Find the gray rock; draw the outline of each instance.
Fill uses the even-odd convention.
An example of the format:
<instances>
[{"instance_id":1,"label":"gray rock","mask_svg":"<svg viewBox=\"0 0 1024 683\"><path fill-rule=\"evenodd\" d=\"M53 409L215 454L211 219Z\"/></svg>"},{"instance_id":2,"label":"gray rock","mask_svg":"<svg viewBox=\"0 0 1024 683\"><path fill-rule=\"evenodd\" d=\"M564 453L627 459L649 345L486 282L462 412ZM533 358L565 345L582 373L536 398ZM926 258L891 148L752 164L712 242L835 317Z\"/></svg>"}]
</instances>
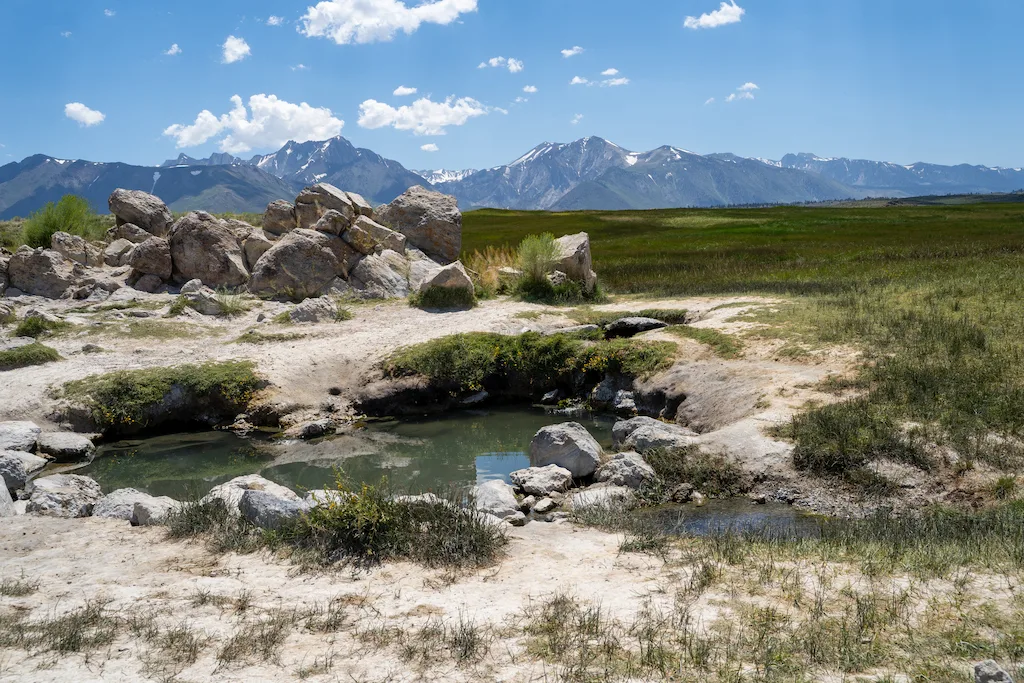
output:
<instances>
[{"instance_id":1,"label":"gray rock","mask_svg":"<svg viewBox=\"0 0 1024 683\"><path fill-rule=\"evenodd\" d=\"M26 487L28 477L28 473L24 464L21 459L12 454L19 452L11 451L0 451L0 487L13 493Z\"/></svg>"},{"instance_id":2,"label":"gray rock","mask_svg":"<svg viewBox=\"0 0 1024 683\"><path fill-rule=\"evenodd\" d=\"M656 449L671 450L679 450L684 449L697 443L698 436L690 430L676 425L668 425L663 423L658 426L644 426L633 431L622 443L621 449L643 453Z\"/></svg>"},{"instance_id":3,"label":"gray rock","mask_svg":"<svg viewBox=\"0 0 1024 683\"><path fill-rule=\"evenodd\" d=\"M16 319L16 314L14 305L10 302L0 301L0 324L8 324L14 322ZM0 285L0 297L3 293L3 287ZM5 261L3 265L7 265Z\"/></svg>"},{"instance_id":4,"label":"gray rock","mask_svg":"<svg viewBox=\"0 0 1024 683\"><path fill-rule=\"evenodd\" d=\"M592 335L601 331L601 327L591 324L586 325L579 325L543 331L543 336L550 336L558 334L562 334L580 336L587 336Z\"/></svg>"},{"instance_id":5,"label":"gray rock","mask_svg":"<svg viewBox=\"0 0 1024 683\"><path fill-rule=\"evenodd\" d=\"M166 236L173 221L172 215L165 203L156 196L137 190L116 189L109 198L108 203L111 213L115 215L118 225L127 224L133 224L153 235L160 237Z\"/></svg>"},{"instance_id":6,"label":"gray rock","mask_svg":"<svg viewBox=\"0 0 1024 683\"><path fill-rule=\"evenodd\" d=\"M334 322L338 314L338 307L330 297L323 297L307 299L295 307L288 315L293 323L311 323Z\"/></svg>"},{"instance_id":7,"label":"gray rock","mask_svg":"<svg viewBox=\"0 0 1024 683\"><path fill-rule=\"evenodd\" d=\"M18 512L14 505L14 501L10 492L6 487L0 486L0 518L15 517L18 513Z\"/></svg>"},{"instance_id":8,"label":"gray rock","mask_svg":"<svg viewBox=\"0 0 1024 683\"><path fill-rule=\"evenodd\" d=\"M134 243L126 239L119 238L112 242L105 248L103 258L106 265L112 267L117 267L127 265L129 255L134 247Z\"/></svg>"},{"instance_id":9,"label":"gray rock","mask_svg":"<svg viewBox=\"0 0 1024 683\"><path fill-rule=\"evenodd\" d=\"M316 420L312 420L301 423L290 428L284 432L284 436L290 438L297 438L305 440L320 438L335 431L336 427L334 420L326 418Z\"/></svg>"},{"instance_id":10,"label":"gray rock","mask_svg":"<svg viewBox=\"0 0 1024 683\"><path fill-rule=\"evenodd\" d=\"M106 240L109 244L119 239L123 239L135 244L141 243L154 236L136 225L129 223L125 223L116 226L108 230L106 234Z\"/></svg>"},{"instance_id":11,"label":"gray rock","mask_svg":"<svg viewBox=\"0 0 1024 683\"><path fill-rule=\"evenodd\" d=\"M462 238L462 216L454 197L431 191L419 186L414 186L379 211L378 219L390 225L392 229L406 236L409 244L420 249L432 258L444 264L456 261L461 251Z\"/></svg>"},{"instance_id":12,"label":"gray rock","mask_svg":"<svg viewBox=\"0 0 1024 683\"><path fill-rule=\"evenodd\" d=\"M531 462L534 467L542 467L553 464L568 469L574 478L584 478L594 473L601 462L601 447L583 426L574 421L542 428L537 433L530 444L530 454Z\"/></svg>"},{"instance_id":13,"label":"gray rock","mask_svg":"<svg viewBox=\"0 0 1024 683\"><path fill-rule=\"evenodd\" d=\"M223 313L224 309L215 291L204 285L197 287L190 287L187 292L185 287L182 288L182 295L187 301L189 306L201 314L211 316L217 316ZM195 282L201 282L198 280L193 280L186 284L191 285Z\"/></svg>"},{"instance_id":14,"label":"gray rock","mask_svg":"<svg viewBox=\"0 0 1024 683\"><path fill-rule=\"evenodd\" d=\"M33 480L33 489L26 510L30 513L36 513L49 516L72 518L91 516L95 505L103 498L100 485L90 478L72 474L60 474Z\"/></svg>"},{"instance_id":15,"label":"gray rock","mask_svg":"<svg viewBox=\"0 0 1024 683\"><path fill-rule=\"evenodd\" d=\"M615 397L612 402L612 408L617 414L624 415L632 415L636 413L637 409L634 393L626 390L621 390L615 393Z\"/></svg>"},{"instance_id":16,"label":"gray rock","mask_svg":"<svg viewBox=\"0 0 1024 683\"><path fill-rule=\"evenodd\" d=\"M518 511L504 518L504 521L514 527L521 527L526 525L528 520L525 514L520 511Z\"/></svg>"},{"instance_id":17,"label":"gray rock","mask_svg":"<svg viewBox=\"0 0 1024 683\"><path fill-rule=\"evenodd\" d=\"M635 432L643 428L647 430L637 440L645 443L650 440L662 439L671 446L677 441L683 441L684 445L690 443L690 439L697 437L696 433L689 429L679 425L671 424L649 417L641 416L616 422L612 429L613 444L616 449L629 450L649 450L649 448L636 449L626 447L626 440Z\"/></svg>"},{"instance_id":18,"label":"gray rock","mask_svg":"<svg viewBox=\"0 0 1024 683\"><path fill-rule=\"evenodd\" d=\"M255 264L249 286L250 290L262 296L284 296L295 300L299 300L318 295L338 277L347 277L349 265L357 254L340 239L321 232L303 229L297 229L288 233L270 248Z\"/></svg>"},{"instance_id":19,"label":"gray rock","mask_svg":"<svg viewBox=\"0 0 1024 683\"><path fill-rule=\"evenodd\" d=\"M356 211L351 201L345 193L336 187L327 183L321 183L305 188L298 196L295 203L295 211L298 227L304 229L311 228L327 211L332 210L339 211L350 223L355 217Z\"/></svg>"},{"instance_id":20,"label":"gray rock","mask_svg":"<svg viewBox=\"0 0 1024 683\"><path fill-rule=\"evenodd\" d=\"M0 452L5 450L31 452L35 451L41 429L34 423L26 421L10 421L8 422L0 422Z\"/></svg>"},{"instance_id":21,"label":"gray rock","mask_svg":"<svg viewBox=\"0 0 1024 683\"><path fill-rule=\"evenodd\" d=\"M95 504L92 515L98 517L123 520L128 521L134 525L138 525L134 520L136 507L141 504L144 516L158 510L164 510L164 515L178 503L169 497L162 497L158 498L132 488L117 490L108 494ZM147 517L147 523L151 523L151 517Z\"/></svg>"},{"instance_id":22,"label":"gray rock","mask_svg":"<svg viewBox=\"0 0 1024 683\"><path fill-rule=\"evenodd\" d=\"M572 509L577 511L616 508L627 505L633 501L634 495L631 489L619 486L596 486L575 493L570 499Z\"/></svg>"},{"instance_id":23,"label":"gray rock","mask_svg":"<svg viewBox=\"0 0 1024 683\"><path fill-rule=\"evenodd\" d=\"M9 286L9 257L0 257L0 297L5 295ZM0 309L0 323L6 322L3 311Z\"/></svg>"},{"instance_id":24,"label":"gray rock","mask_svg":"<svg viewBox=\"0 0 1024 683\"><path fill-rule=\"evenodd\" d=\"M499 480L492 480L477 486L474 491L475 506L477 510L494 516L500 519L504 519L520 513L518 503L513 492L512 487Z\"/></svg>"},{"instance_id":25,"label":"gray rock","mask_svg":"<svg viewBox=\"0 0 1024 683\"><path fill-rule=\"evenodd\" d=\"M80 434L69 432L40 433L38 440L38 451L49 456L57 462L63 463L84 461L91 459L95 451L95 446L89 438Z\"/></svg>"},{"instance_id":26,"label":"gray rock","mask_svg":"<svg viewBox=\"0 0 1024 683\"><path fill-rule=\"evenodd\" d=\"M439 269L421 282L419 289L421 293L431 289L440 289L465 290L472 295L475 291L474 285L463 264L459 261L455 262Z\"/></svg>"},{"instance_id":27,"label":"gray rock","mask_svg":"<svg viewBox=\"0 0 1024 683\"><path fill-rule=\"evenodd\" d=\"M378 254L372 254L362 259L352 271L348 282L354 289L359 290L364 297L372 299L404 298L410 293L408 279L409 261L395 252L388 249Z\"/></svg>"},{"instance_id":28,"label":"gray rock","mask_svg":"<svg viewBox=\"0 0 1024 683\"><path fill-rule=\"evenodd\" d=\"M532 511L538 514L548 514L557 508L557 503L550 498L545 497L540 500L533 506Z\"/></svg>"},{"instance_id":29,"label":"gray rock","mask_svg":"<svg viewBox=\"0 0 1024 683\"><path fill-rule=\"evenodd\" d=\"M989 659L975 665L975 683L1013 683L1012 677L993 660Z\"/></svg>"},{"instance_id":30,"label":"gray rock","mask_svg":"<svg viewBox=\"0 0 1024 683\"><path fill-rule=\"evenodd\" d=\"M403 255L406 249L407 237L380 224L365 216L359 216L351 225L343 235L345 241L357 251L367 255L375 252L378 248L389 249Z\"/></svg>"},{"instance_id":31,"label":"gray rock","mask_svg":"<svg viewBox=\"0 0 1024 683\"><path fill-rule=\"evenodd\" d=\"M274 244L268 237L264 231L254 227L241 241L246 264L250 271L258 261Z\"/></svg>"},{"instance_id":32,"label":"gray rock","mask_svg":"<svg viewBox=\"0 0 1024 683\"><path fill-rule=\"evenodd\" d=\"M350 219L334 209L330 209L325 212L310 229L332 235L336 236L340 236L348 230L351 225Z\"/></svg>"},{"instance_id":33,"label":"gray rock","mask_svg":"<svg viewBox=\"0 0 1024 683\"><path fill-rule=\"evenodd\" d=\"M359 194L351 192L346 192L346 195L351 202L353 207L357 214L371 218L374 218L374 210L372 205Z\"/></svg>"},{"instance_id":34,"label":"gray rock","mask_svg":"<svg viewBox=\"0 0 1024 683\"><path fill-rule=\"evenodd\" d=\"M638 317L626 317L617 320L609 324L606 328L606 335L610 338L629 338L645 332L666 328L668 324L652 318Z\"/></svg>"},{"instance_id":35,"label":"gray rock","mask_svg":"<svg viewBox=\"0 0 1024 683\"><path fill-rule=\"evenodd\" d=\"M618 384L614 377L606 376L593 390L590 397L592 402L606 406L612 403L618 390Z\"/></svg>"},{"instance_id":36,"label":"gray rock","mask_svg":"<svg viewBox=\"0 0 1024 683\"><path fill-rule=\"evenodd\" d=\"M137 276L154 275L162 280L167 280L171 277L173 268L170 245L166 239L156 237L152 237L147 240L134 246L127 256L127 263Z\"/></svg>"},{"instance_id":37,"label":"gray rock","mask_svg":"<svg viewBox=\"0 0 1024 683\"><path fill-rule=\"evenodd\" d=\"M513 485L529 495L545 497L556 491L566 491L571 487L573 478L572 473L567 469L554 464L543 467L532 467L510 473L510 479Z\"/></svg>"},{"instance_id":38,"label":"gray rock","mask_svg":"<svg viewBox=\"0 0 1024 683\"><path fill-rule=\"evenodd\" d=\"M149 526L162 524L170 513L176 510L182 504L168 497L150 497L137 500L133 506L132 515L129 521L134 526Z\"/></svg>"},{"instance_id":39,"label":"gray rock","mask_svg":"<svg viewBox=\"0 0 1024 683\"><path fill-rule=\"evenodd\" d=\"M411 291L419 291L424 281L431 277L439 271L442 266L428 257L422 251L406 246L405 257L409 260L409 283Z\"/></svg>"},{"instance_id":40,"label":"gray rock","mask_svg":"<svg viewBox=\"0 0 1024 683\"><path fill-rule=\"evenodd\" d=\"M66 259L58 252L47 249L32 249L23 245L8 261L8 275L11 287L16 288L27 294L54 299L60 298L66 291L76 283L76 276L73 262Z\"/></svg>"},{"instance_id":41,"label":"gray rock","mask_svg":"<svg viewBox=\"0 0 1024 683\"><path fill-rule=\"evenodd\" d=\"M200 291L203 289L204 285L201 279L196 278L188 281L180 289L180 294L185 295L195 293Z\"/></svg>"},{"instance_id":42,"label":"gray rock","mask_svg":"<svg viewBox=\"0 0 1024 683\"><path fill-rule=\"evenodd\" d=\"M40 457L24 451L10 450L0 450L0 459L7 458L11 458L19 460L28 475L32 475L44 469L49 462L46 458Z\"/></svg>"},{"instance_id":43,"label":"gray rock","mask_svg":"<svg viewBox=\"0 0 1024 683\"><path fill-rule=\"evenodd\" d=\"M263 229L268 233L279 236L283 235L293 230L297 227L294 204L286 201L278 200L269 204L264 215L263 222Z\"/></svg>"},{"instance_id":44,"label":"gray rock","mask_svg":"<svg viewBox=\"0 0 1024 683\"><path fill-rule=\"evenodd\" d=\"M153 274L146 274L139 278L134 284L134 288L139 291L149 293L158 293L164 285L163 279Z\"/></svg>"},{"instance_id":45,"label":"gray rock","mask_svg":"<svg viewBox=\"0 0 1024 683\"><path fill-rule=\"evenodd\" d=\"M706 503L706 496L700 492L694 491L691 495L690 501L697 507L703 507Z\"/></svg>"},{"instance_id":46,"label":"gray rock","mask_svg":"<svg viewBox=\"0 0 1024 683\"><path fill-rule=\"evenodd\" d=\"M245 284L249 279L249 272L245 264L244 254L238 240L225 222L205 212L191 212L176 222L171 229L169 239L175 280L182 283L197 278L210 287L235 287Z\"/></svg>"},{"instance_id":47,"label":"gray rock","mask_svg":"<svg viewBox=\"0 0 1024 683\"><path fill-rule=\"evenodd\" d=\"M535 506L538 501L537 497L533 495L529 495L519 501L519 509L524 512L529 512Z\"/></svg>"},{"instance_id":48,"label":"gray rock","mask_svg":"<svg viewBox=\"0 0 1024 683\"><path fill-rule=\"evenodd\" d=\"M558 271L564 272L571 280L581 283L587 292L593 292L597 282L597 276L593 269L589 238L587 233L583 232L573 235L568 235L557 239L556 244L559 249L559 255L556 267Z\"/></svg>"},{"instance_id":49,"label":"gray rock","mask_svg":"<svg viewBox=\"0 0 1024 683\"><path fill-rule=\"evenodd\" d=\"M242 518L260 528L276 530L301 516L308 509L302 501L282 498L266 491L249 489L243 492L238 505Z\"/></svg>"},{"instance_id":50,"label":"gray rock","mask_svg":"<svg viewBox=\"0 0 1024 683\"><path fill-rule=\"evenodd\" d=\"M263 491L285 500L297 502L301 499L289 489L274 483L259 475L253 474L235 478L212 489L200 502L209 503L215 500L222 500L230 512L237 513L239 509L239 504L245 491Z\"/></svg>"},{"instance_id":51,"label":"gray rock","mask_svg":"<svg viewBox=\"0 0 1024 683\"><path fill-rule=\"evenodd\" d=\"M633 452L628 452L615 455L598 469L595 477L596 481L618 486L623 486L636 490L653 481L657 478L655 471L644 459L640 454Z\"/></svg>"},{"instance_id":52,"label":"gray rock","mask_svg":"<svg viewBox=\"0 0 1024 683\"><path fill-rule=\"evenodd\" d=\"M89 246L85 239L79 236L70 234L62 231L57 231L51 237L51 249L61 254L66 259L77 262L83 265L100 265L95 263L95 258L90 264L90 251Z\"/></svg>"}]
</instances>

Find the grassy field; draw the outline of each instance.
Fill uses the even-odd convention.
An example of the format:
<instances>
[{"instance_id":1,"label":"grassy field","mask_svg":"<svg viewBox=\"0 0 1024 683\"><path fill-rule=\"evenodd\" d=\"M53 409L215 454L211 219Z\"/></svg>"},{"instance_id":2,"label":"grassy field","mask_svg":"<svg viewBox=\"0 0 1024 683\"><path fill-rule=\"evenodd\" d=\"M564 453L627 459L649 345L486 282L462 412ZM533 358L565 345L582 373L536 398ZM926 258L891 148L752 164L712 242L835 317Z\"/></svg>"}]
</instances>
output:
<instances>
[{"instance_id":1,"label":"grassy field","mask_svg":"<svg viewBox=\"0 0 1024 683\"><path fill-rule=\"evenodd\" d=\"M608 293L650 296L769 295L785 297L789 304L751 317L764 325L756 335L783 338L810 348L838 343L863 349L866 360L853 385L864 389L864 399L810 411L794 422L787 434L798 443L798 465L821 474L846 476L851 481L870 481L860 475L871 461L886 457L928 468L928 447L948 444L960 454L967 469L977 460L1014 473L1024 462L1024 450L1019 439L1024 421L1024 206L1020 203L869 208L782 208L554 214L525 212L479 211L465 215L464 248L468 251L513 245L528 233L551 232L557 236L582 231L590 233L596 269ZM909 434L902 433L911 420L922 425Z\"/></svg>"}]
</instances>

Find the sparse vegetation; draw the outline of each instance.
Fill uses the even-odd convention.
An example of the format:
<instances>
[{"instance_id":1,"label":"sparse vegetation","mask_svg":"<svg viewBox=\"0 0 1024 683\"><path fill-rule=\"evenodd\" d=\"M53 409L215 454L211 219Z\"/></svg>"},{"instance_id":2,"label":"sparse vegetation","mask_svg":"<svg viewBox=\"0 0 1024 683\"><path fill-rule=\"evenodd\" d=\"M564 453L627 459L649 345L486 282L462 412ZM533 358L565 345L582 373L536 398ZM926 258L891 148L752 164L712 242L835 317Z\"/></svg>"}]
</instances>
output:
<instances>
[{"instance_id":1,"label":"sparse vegetation","mask_svg":"<svg viewBox=\"0 0 1024 683\"><path fill-rule=\"evenodd\" d=\"M255 329L249 329L233 341L233 343L260 344L293 341L305 338L306 335L299 333L265 333Z\"/></svg>"},{"instance_id":2,"label":"sparse vegetation","mask_svg":"<svg viewBox=\"0 0 1024 683\"><path fill-rule=\"evenodd\" d=\"M452 310L467 310L476 306L477 300L474 292L461 288L449 288L433 287L421 292L410 295L409 300L411 306L423 309Z\"/></svg>"},{"instance_id":3,"label":"sparse vegetation","mask_svg":"<svg viewBox=\"0 0 1024 683\"><path fill-rule=\"evenodd\" d=\"M66 195L56 203L51 202L37 212L33 214L24 222L22 239L25 244L32 247L50 247L52 235L57 232L65 232L82 237L88 240L97 240L104 237L109 221L95 214L85 199L75 195Z\"/></svg>"},{"instance_id":4,"label":"sparse vegetation","mask_svg":"<svg viewBox=\"0 0 1024 683\"><path fill-rule=\"evenodd\" d=\"M658 475L658 481L655 487L659 495L681 484L687 483L692 485L696 490L710 496L727 496L738 495L750 489L749 478L740 467L730 462L724 456L707 454L694 447L681 449L667 450L662 449L645 452L644 457Z\"/></svg>"},{"instance_id":5,"label":"sparse vegetation","mask_svg":"<svg viewBox=\"0 0 1024 683\"><path fill-rule=\"evenodd\" d=\"M711 328L698 328L687 325L675 325L666 329L670 333L685 338L694 340L711 348L714 353L722 358L731 359L740 358L743 354L743 342L735 336L727 334Z\"/></svg>"},{"instance_id":6,"label":"sparse vegetation","mask_svg":"<svg viewBox=\"0 0 1024 683\"><path fill-rule=\"evenodd\" d=\"M62 321L52 320L39 316L29 316L22 320L15 328L13 332L13 336L18 337L25 337L38 338L46 336L51 336L60 331L65 330L70 327L70 324Z\"/></svg>"},{"instance_id":7,"label":"sparse vegetation","mask_svg":"<svg viewBox=\"0 0 1024 683\"><path fill-rule=\"evenodd\" d=\"M242 296L236 293L225 290L218 290L216 294L216 299L220 307L221 311L220 315L227 317L233 317L249 311L251 307L251 303Z\"/></svg>"},{"instance_id":8,"label":"sparse vegetation","mask_svg":"<svg viewBox=\"0 0 1024 683\"><path fill-rule=\"evenodd\" d=\"M0 350L0 371L9 370L63 360L56 350L37 342L36 343L5 350Z\"/></svg>"}]
</instances>

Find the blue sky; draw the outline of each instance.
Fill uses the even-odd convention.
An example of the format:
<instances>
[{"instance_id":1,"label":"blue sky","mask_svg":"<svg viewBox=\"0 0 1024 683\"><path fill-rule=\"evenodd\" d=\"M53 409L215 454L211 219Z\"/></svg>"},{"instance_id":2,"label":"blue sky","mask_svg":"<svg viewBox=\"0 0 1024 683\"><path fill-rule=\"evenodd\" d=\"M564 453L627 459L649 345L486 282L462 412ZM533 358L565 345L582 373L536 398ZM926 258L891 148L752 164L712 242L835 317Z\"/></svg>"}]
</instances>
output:
<instances>
[{"instance_id":1,"label":"blue sky","mask_svg":"<svg viewBox=\"0 0 1024 683\"><path fill-rule=\"evenodd\" d=\"M182 152L199 157L224 149L245 157L277 149L288 137L317 139L336 133L413 168L476 168L508 163L539 143L597 135L639 152L668 143L700 153L725 152L772 158L799 151L910 163L918 161L1015 166L1024 165L1024 82L1019 32L1024 23L1024 4L1018 0L700 0L412 0L331 0L319 3L272 0L2 0L0 18L0 164L36 154L153 165ZM416 94L395 94L399 86L416 89Z\"/></svg>"}]
</instances>

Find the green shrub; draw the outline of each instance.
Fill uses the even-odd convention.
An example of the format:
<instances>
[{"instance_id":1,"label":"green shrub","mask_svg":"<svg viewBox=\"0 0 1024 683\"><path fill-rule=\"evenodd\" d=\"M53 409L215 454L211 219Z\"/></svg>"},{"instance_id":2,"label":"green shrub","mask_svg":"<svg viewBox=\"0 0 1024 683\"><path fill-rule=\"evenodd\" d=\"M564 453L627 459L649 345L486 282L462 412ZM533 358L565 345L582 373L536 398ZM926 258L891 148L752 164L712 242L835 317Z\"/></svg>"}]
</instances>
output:
<instances>
[{"instance_id":1,"label":"green shrub","mask_svg":"<svg viewBox=\"0 0 1024 683\"><path fill-rule=\"evenodd\" d=\"M720 455L712 455L701 452L695 445L680 449L658 449L644 453L645 459L655 471L658 476L658 488L667 491L683 483L688 483L704 494L715 496L732 496L741 494L750 489L750 481L741 468Z\"/></svg>"},{"instance_id":2,"label":"green shrub","mask_svg":"<svg viewBox=\"0 0 1024 683\"><path fill-rule=\"evenodd\" d=\"M60 354L55 350L37 342L32 344L8 350L0 351L0 371L9 370L61 360Z\"/></svg>"},{"instance_id":3,"label":"green shrub","mask_svg":"<svg viewBox=\"0 0 1024 683\"><path fill-rule=\"evenodd\" d=\"M244 313L251 309L250 303L241 296L230 291L221 289L216 292L216 298L221 310L220 315L227 317L233 317Z\"/></svg>"},{"instance_id":4,"label":"green shrub","mask_svg":"<svg viewBox=\"0 0 1024 683\"><path fill-rule=\"evenodd\" d=\"M35 213L31 215L24 225L23 232L25 243L32 247L50 247L53 233L62 231L91 240L101 239L105 233L103 221L93 212L86 199L75 195L66 195L56 203L51 202Z\"/></svg>"},{"instance_id":5,"label":"green shrub","mask_svg":"<svg viewBox=\"0 0 1024 683\"><path fill-rule=\"evenodd\" d=\"M37 338L51 334L60 330L65 329L70 326L68 323L60 321L51 321L39 316L29 316L20 322L14 330L14 336L19 337L26 337Z\"/></svg>"},{"instance_id":6,"label":"green shrub","mask_svg":"<svg viewBox=\"0 0 1024 683\"><path fill-rule=\"evenodd\" d=\"M351 310L342 306L338 306L336 315L335 316L335 320L338 322L343 322L351 320L355 317Z\"/></svg>"},{"instance_id":7,"label":"green shrub","mask_svg":"<svg viewBox=\"0 0 1024 683\"><path fill-rule=\"evenodd\" d=\"M553 234L548 233L537 235L531 235L524 238L518 247L517 258L519 268L522 272L522 279L524 283L540 283L547 282L547 277L553 270L558 261L560 253Z\"/></svg>"},{"instance_id":8,"label":"green shrub","mask_svg":"<svg viewBox=\"0 0 1024 683\"><path fill-rule=\"evenodd\" d=\"M416 293L410 296L409 301L411 306L423 309L456 310L472 309L477 303L475 292L461 288L432 287L422 292Z\"/></svg>"}]
</instances>

